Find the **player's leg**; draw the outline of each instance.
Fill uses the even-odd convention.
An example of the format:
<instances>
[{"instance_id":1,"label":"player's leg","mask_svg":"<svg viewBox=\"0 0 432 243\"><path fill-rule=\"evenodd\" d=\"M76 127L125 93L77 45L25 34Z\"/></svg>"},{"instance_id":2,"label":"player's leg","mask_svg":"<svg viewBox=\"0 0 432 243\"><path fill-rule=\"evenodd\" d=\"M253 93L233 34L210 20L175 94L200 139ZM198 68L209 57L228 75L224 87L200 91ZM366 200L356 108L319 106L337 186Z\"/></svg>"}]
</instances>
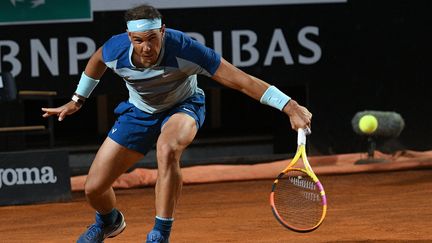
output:
<instances>
[{"instance_id":1,"label":"player's leg","mask_svg":"<svg viewBox=\"0 0 432 243\"><path fill-rule=\"evenodd\" d=\"M107 237L113 237L122 232L126 225L122 213L114 208L116 200L112 185L119 176L125 172L143 156L142 154L127 148L107 137L97 153L88 174L85 186L85 194L90 205L97 211L96 216L96 223L91 226L85 233L80 236L77 242L100 242Z\"/></svg>"},{"instance_id":2,"label":"player's leg","mask_svg":"<svg viewBox=\"0 0 432 243\"><path fill-rule=\"evenodd\" d=\"M156 212L158 216L165 218L169 218L173 216L176 203L181 191L182 181L180 166L180 158L182 153L189 144L193 141L198 129L195 120L190 116L184 113L177 113L170 117L170 118L164 125L161 133L157 142L158 176L156 186Z\"/></svg>"},{"instance_id":3,"label":"player's leg","mask_svg":"<svg viewBox=\"0 0 432 243\"><path fill-rule=\"evenodd\" d=\"M104 214L111 212L116 202L114 192L111 186L118 177L124 173L140 159L143 157L143 154L127 148L119 144L108 137L107 137L97 153L95 158L90 168L85 185L85 194L90 205L99 213Z\"/></svg>"},{"instance_id":4,"label":"player's leg","mask_svg":"<svg viewBox=\"0 0 432 243\"><path fill-rule=\"evenodd\" d=\"M162 130L157 142L157 150L158 176L156 184L156 212L155 225L153 229L147 236L147 242L168 242L172 224L174 219L173 217L176 205L181 192L182 184L182 176L180 166L180 158L182 153L185 149L192 141L196 134L198 129L195 120L190 116L184 113L178 113L171 116L163 126Z\"/></svg>"},{"instance_id":5,"label":"player's leg","mask_svg":"<svg viewBox=\"0 0 432 243\"><path fill-rule=\"evenodd\" d=\"M193 140L198 130L203 124L205 116L205 99L203 94L199 92L183 102L169 112L164 120L159 137L157 141L158 177L156 187L156 212L155 225L153 229L147 236L147 243L162 242L168 242L172 224L174 219L173 217L176 205L181 192L182 184L182 177L180 167L180 158L183 152L186 148Z\"/></svg>"},{"instance_id":6,"label":"player's leg","mask_svg":"<svg viewBox=\"0 0 432 243\"><path fill-rule=\"evenodd\" d=\"M115 197L111 185L121 174L125 172L151 149L155 142L159 133L160 121L159 116L143 112L128 102L121 102L113 112L118 116L117 120L108 134L107 138L102 145L98 152L90 169L85 186L86 196L91 206L101 214L107 214L113 209L115 202Z\"/></svg>"}]
</instances>

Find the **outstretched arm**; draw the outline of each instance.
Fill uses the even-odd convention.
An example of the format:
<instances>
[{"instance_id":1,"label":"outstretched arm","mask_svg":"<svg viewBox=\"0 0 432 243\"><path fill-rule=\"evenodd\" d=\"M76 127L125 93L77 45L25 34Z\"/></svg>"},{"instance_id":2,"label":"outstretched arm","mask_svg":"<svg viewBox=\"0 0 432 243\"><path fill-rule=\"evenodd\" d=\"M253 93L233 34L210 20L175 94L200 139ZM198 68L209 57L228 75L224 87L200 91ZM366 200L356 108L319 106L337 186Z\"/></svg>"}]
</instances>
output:
<instances>
[{"instance_id":1,"label":"outstretched arm","mask_svg":"<svg viewBox=\"0 0 432 243\"><path fill-rule=\"evenodd\" d=\"M85 71L86 75L93 78L94 79L99 80L102 76L106 70L107 68L103 60L102 55L102 47L100 47L93 55L90 59L85 69Z\"/></svg>"},{"instance_id":2,"label":"outstretched arm","mask_svg":"<svg viewBox=\"0 0 432 243\"><path fill-rule=\"evenodd\" d=\"M221 63L212 78L213 79L223 85L228 87L239 91L247 95L256 100L260 101L266 91L270 88L270 84L269 84L262 80L247 74L234 66L222 58ZM282 111L289 116L290 122L293 129L297 131L297 129L310 127L311 123L312 114L304 107L300 105L294 100L290 99L287 104L283 104Z\"/></svg>"},{"instance_id":3,"label":"outstretched arm","mask_svg":"<svg viewBox=\"0 0 432 243\"><path fill-rule=\"evenodd\" d=\"M46 118L47 117L55 115L58 116L58 120L61 121L68 115L70 115L74 113L80 109L84 101L92 91L94 87L88 92L89 88L86 86L85 82L93 82L89 80L98 81L102 76L107 68L102 58L102 48L99 48L92 56L87 64L83 75L80 82L81 87L78 88L71 101L59 107L55 108L41 108L44 113L42 116ZM84 93L78 93L78 89L79 90ZM84 76L87 80L83 80ZM92 84L95 86L97 84Z\"/></svg>"}]
</instances>

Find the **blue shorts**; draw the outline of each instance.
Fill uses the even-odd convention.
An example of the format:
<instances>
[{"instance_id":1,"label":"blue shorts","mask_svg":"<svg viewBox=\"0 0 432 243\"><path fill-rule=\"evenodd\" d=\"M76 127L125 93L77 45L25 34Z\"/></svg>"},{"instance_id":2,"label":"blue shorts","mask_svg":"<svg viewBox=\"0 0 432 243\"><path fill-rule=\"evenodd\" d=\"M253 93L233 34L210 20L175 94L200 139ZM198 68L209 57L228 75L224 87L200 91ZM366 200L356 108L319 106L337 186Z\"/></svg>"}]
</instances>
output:
<instances>
[{"instance_id":1,"label":"blue shorts","mask_svg":"<svg viewBox=\"0 0 432 243\"><path fill-rule=\"evenodd\" d=\"M197 93L172 108L162 112L153 114L147 113L139 109L127 101L121 103L115 108L114 112L118 117L108 135L111 139L123 146L138 152L145 154L153 147L157 140L162 127L169 118L173 115L180 112L188 114L195 119L198 128L202 127L205 117L205 96Z\"/></svg>"}]
</instances>

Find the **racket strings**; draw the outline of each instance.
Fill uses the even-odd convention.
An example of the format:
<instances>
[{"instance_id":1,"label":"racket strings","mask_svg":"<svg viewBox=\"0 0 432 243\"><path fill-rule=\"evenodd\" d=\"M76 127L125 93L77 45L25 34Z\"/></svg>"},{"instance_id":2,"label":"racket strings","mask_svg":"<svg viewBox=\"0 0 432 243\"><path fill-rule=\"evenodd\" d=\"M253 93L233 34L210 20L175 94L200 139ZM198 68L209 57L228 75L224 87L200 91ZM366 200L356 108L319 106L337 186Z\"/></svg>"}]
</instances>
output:
<instances>
[{"instance_id":1,"label":"racket strings","mask_svg":"<svg viewBox=\"0 0 432 243\"><path fill-rule=\"evenodd\" d=\"M289 226L301 229L309 229L315 227L321 219L323 212L322 198L318 187L311 177L304 173L297 171L290 171L279 179L275 190L274 199L274 203L280 216Z\"/></svg>"}]
</instances>

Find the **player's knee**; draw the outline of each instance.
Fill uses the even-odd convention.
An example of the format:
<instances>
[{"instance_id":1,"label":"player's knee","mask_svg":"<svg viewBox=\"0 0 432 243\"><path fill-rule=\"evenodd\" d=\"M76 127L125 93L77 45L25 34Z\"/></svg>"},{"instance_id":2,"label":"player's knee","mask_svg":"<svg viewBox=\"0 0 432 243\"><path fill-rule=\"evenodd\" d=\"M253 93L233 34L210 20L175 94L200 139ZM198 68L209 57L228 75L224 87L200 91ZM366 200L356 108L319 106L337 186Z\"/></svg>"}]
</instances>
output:
<instances>
[{"instance_id":1,"label":"player's knee","mask_svg":"<svg viewBox=\"0 0 432 243\"><path fill-rule=\"evenodd\" d=\"M102 195L103 191L100 187L98 187L96 183L94 183L91 181L86 181L85 186L85 193L86 197L90 198L97 197L101 195Z\"/></svg>"},{"instance_id":2,"label":"player's knee","mask_svg":"<svg viewBox=\"0 0 432 243\"><path fill-rule=\"evenodd\" d=\"M174 143L158 143L157 146L157 151L158 163L166 166L173 165L177 164L183 150L178 144Z\"/></svg>"}]
</instances>

